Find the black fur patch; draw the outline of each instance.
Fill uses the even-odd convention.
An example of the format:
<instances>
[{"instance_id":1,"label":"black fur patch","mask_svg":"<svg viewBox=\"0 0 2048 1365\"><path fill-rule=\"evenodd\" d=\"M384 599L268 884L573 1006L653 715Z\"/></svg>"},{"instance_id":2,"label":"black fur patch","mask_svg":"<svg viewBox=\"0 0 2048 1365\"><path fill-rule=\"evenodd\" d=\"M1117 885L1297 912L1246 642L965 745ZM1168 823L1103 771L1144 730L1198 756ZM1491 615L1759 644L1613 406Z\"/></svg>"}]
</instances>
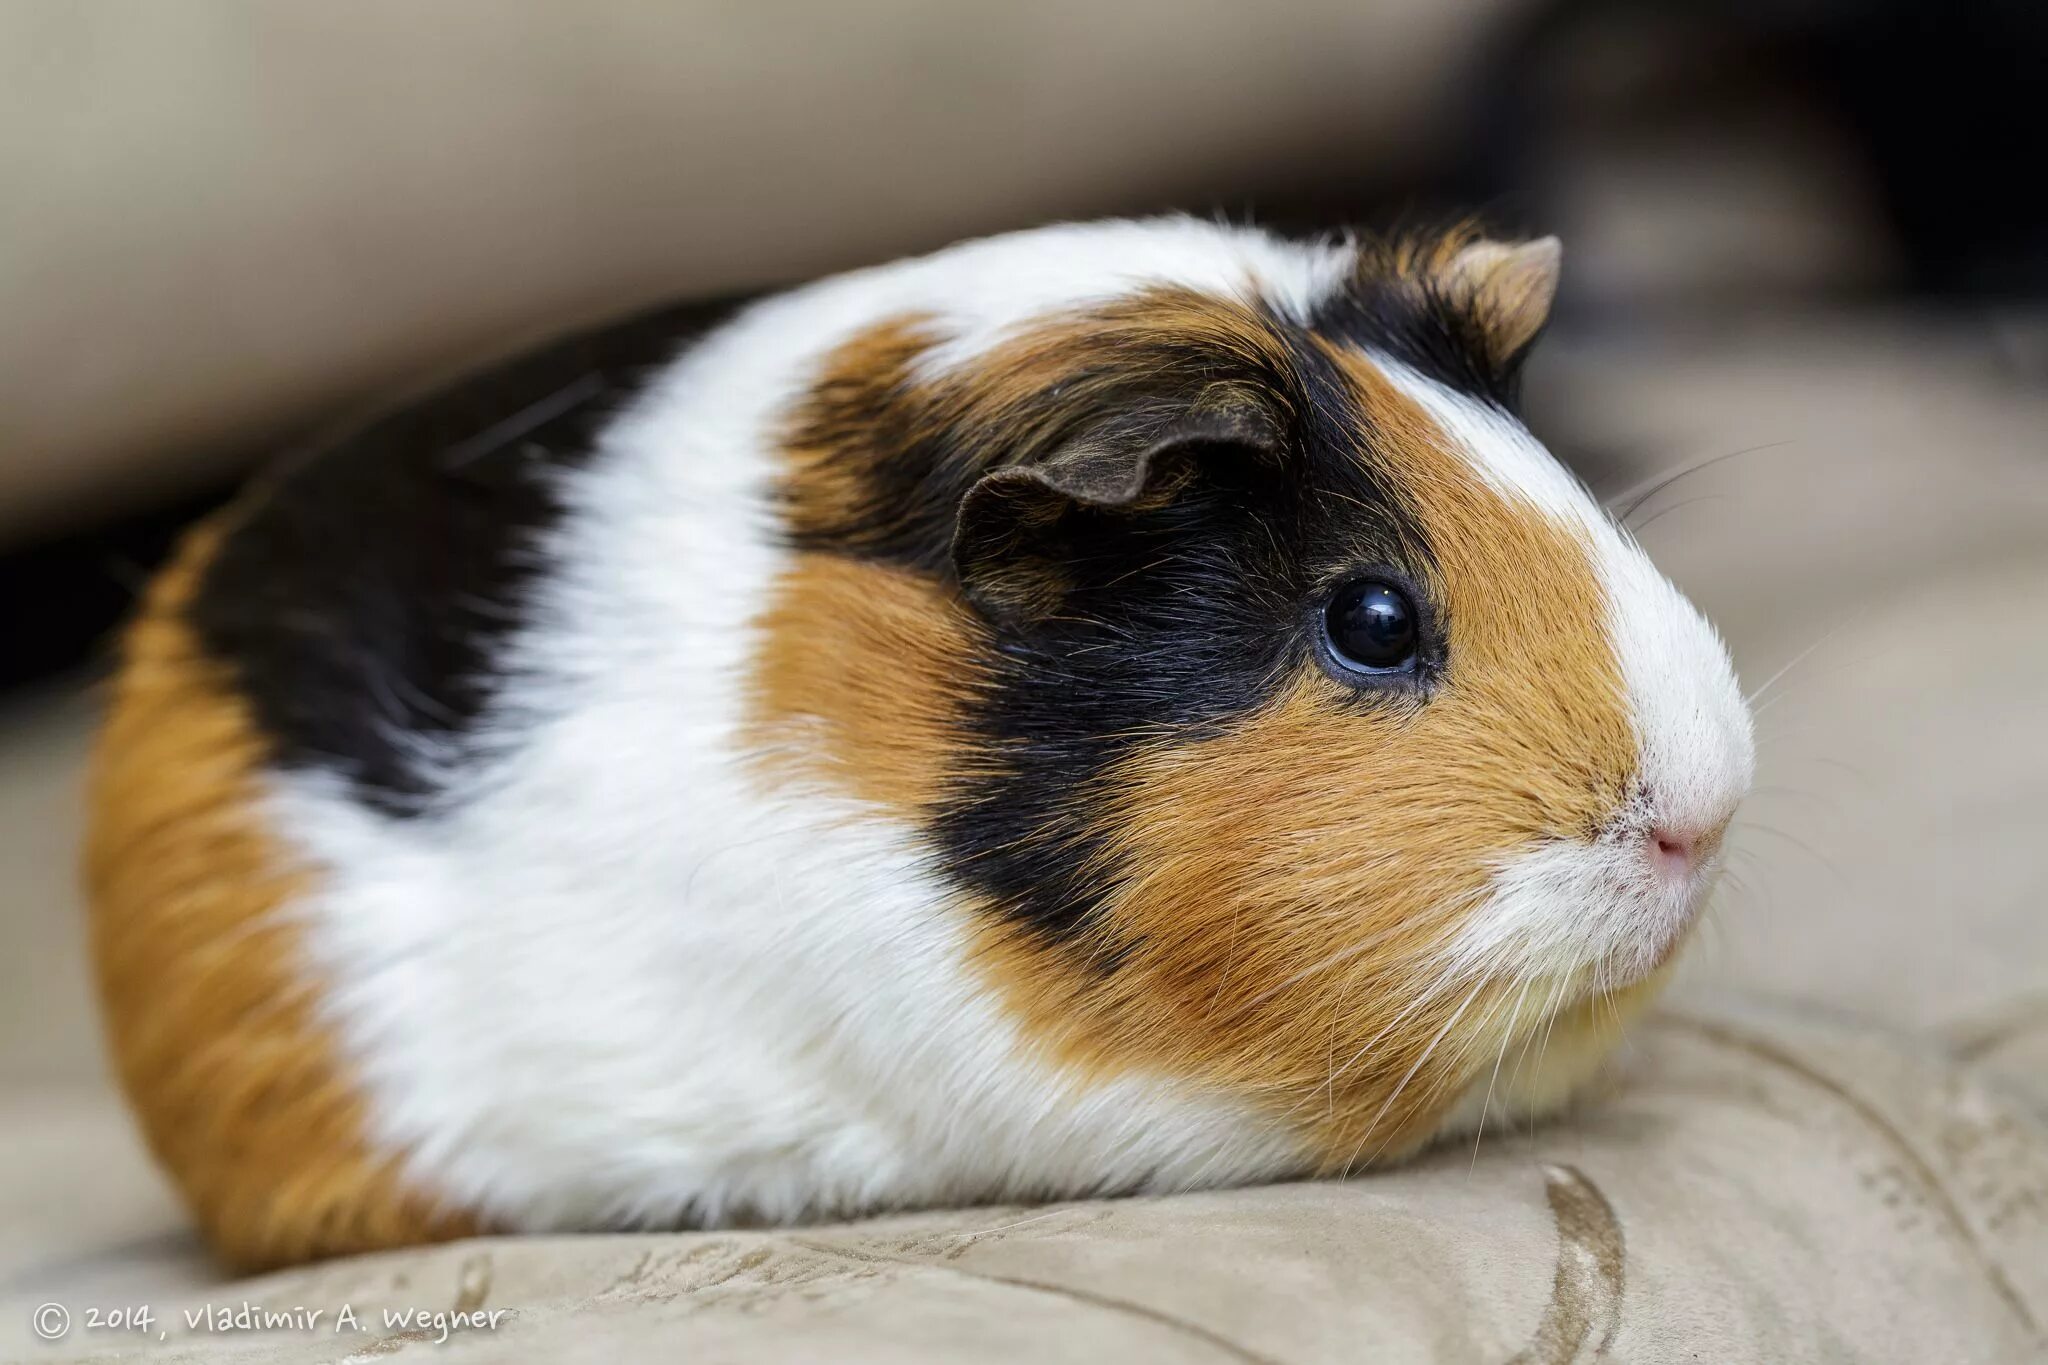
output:
<instances>
[{"instance_id":1,"label":"black fur patch","mask_svg":"<svg viewBox=\"0 0 2048 1365\"><path fill-rule=\"evenodd\" d=\"M413 754L420 740L447 741L470 727L490 698L493 649L519 622L528 583L541 569L534 542L558 518L557 479L591 455L597 433L653 372L737 308L743 299L669 309L561 341L454 384L283 466L249 495L248 510L231 526L188 611L208 653L230 665L282 767L327 769L343 775L363 801L396 815L416 812L434 795L434 779Z\"/></svg>"},{"instance_id":2,"label":"black fur patch","mask_svg":"<svg viewBox=\"0 0 2048 1365\"><path fill-rule=\"evenodd\" d=\"M1514 414L1519 402L1520 355L1503 366L1491 362L1483 323L1469 309L1446 297L1425 280L1368 278L1320 303L1310 324L1323 335L1378 352L1452 388Z\"/></svg>"},{"instance_id":3,"label":"black fur patch","mask_svg":"<svg viewBox=\"0 0 2048 1365\"><path fill-rule=\"evenodd\" d=\"M1194 483L1166 507L1128 517L1084 513L1070 516L1068 571L1075 584L1061 609L1042 621L1004 630L990 671L994 682L973 715L974 745L992 760L966 780L931 826L956 875L1044 935L1085 946L1099 966L1109 970L1128 949L1095 913L1126 871L1109 853L1104 772L1143 742L1190 743L1267 702L1308 659L1319 593L1352 570L1385 565L1423 582L1432 571L1427 542L1399 499L1377 481L1358 453L1359 423L1319 355L1300 353L1302 393L1313 396L1292 437L1288 472L1212 451ZM1413 693L1360 692L1362 705L1406 703Z\"/></svg>"}]
</instances>

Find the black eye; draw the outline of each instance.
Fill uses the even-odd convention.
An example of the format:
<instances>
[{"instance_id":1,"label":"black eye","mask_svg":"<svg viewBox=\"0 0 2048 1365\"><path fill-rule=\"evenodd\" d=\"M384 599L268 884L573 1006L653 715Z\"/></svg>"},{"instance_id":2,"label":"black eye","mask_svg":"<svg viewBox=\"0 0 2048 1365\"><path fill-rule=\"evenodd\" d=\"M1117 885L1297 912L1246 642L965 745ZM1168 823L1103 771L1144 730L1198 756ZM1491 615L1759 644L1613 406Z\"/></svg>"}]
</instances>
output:
<instances>
[{"instance_id":1,"label":"black eye","mask_svg":"<svg viewBox=\"0 0 2048 1365\"><path fill-rule=\"evenodd\" d=\"M1324 611L1324 630L1332 653L1341 665L1365 673L1392 673L1410 671L1416 663L1420 631L1419 613L1405 590L1380 579L1363 579L1344 584L1333 594Z\"/></svg>"}]
</instances>

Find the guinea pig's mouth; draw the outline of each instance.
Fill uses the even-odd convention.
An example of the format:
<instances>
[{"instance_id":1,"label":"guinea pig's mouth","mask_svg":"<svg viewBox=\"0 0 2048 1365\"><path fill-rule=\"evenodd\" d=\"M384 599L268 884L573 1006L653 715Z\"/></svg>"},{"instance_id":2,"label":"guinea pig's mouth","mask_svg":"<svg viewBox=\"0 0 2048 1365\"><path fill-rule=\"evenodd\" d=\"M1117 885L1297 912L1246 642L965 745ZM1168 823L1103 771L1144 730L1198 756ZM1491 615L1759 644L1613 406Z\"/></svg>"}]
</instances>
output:
<instances>
[{"instance_id":1,"label":"guinea pig's mouth","mask_svg":"<svg viewBox=\"0 0 2048 1365\"><path fill-rule=\"evenodd\" d=\"M1674 850L1670 833L1632 825L1610 829L1594 840L1560 840L1519 855L1497 869L1490 906L1462 934L1472 955L1512 961L1523 973L1575 980L1581 987L1571 994L1590 996L1636 984L1663 969L1686 943L1720 872L1719 828Z\"/></svg>"},{"instance_id":2,"label":"guinea pig's mouth","mask_svg":"<svg viewBox=\"0 0 2048 1365\"><path fill-rule=\"evenodd\" d=\"M1681 912L1658 916L1637 930L1633 941L1615 946L1596 964L1592 974L1596 993L1617 987L1633 985L1659 972L1671 963L1689 939L1699 920L1705 897L1703 892Z\"/></svg>"},{"instance_id":3,"label":"guinea pig's mouth","mask_svg":"<svg viewBox=\"0 0 2048 1365\"><path fill-rule=\"evenodd\" d=\"M1718 829L1709 839L1680 855L1656 846L1642 859L1624 862L1619 874L1638 904L1636 911L1625 916L1625 931L1608 948L1595 976L1611 985L1632 985L1665 969L1688 940L1702 915L1721 870ZM1641 861L1651 864L1646 876L1640 867ZM1659 836L1650 836L1653 846Z\"/></svg>"}]
</instances>

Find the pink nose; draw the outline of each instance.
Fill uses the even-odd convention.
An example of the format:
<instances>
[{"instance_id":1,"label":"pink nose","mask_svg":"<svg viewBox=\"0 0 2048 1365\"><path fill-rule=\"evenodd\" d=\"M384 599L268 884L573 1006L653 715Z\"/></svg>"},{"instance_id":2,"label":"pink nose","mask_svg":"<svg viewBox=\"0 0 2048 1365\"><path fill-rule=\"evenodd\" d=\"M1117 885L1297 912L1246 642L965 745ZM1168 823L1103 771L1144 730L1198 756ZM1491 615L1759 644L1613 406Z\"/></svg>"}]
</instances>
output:
<instances>
[{"instance_id":1,"label":"pink nose","mask_svg":"<svg viewBox=\"0 0 2048 1365\"><path fill-rule=\"evenodd\" d=\"M1652 858L1662 872L1674 876L1688 876L1693 869L1695 848L1693 838L1681 832L1661 828L1651 832Z\"/></svg>"},{"instance_id":2,"label":"pink nose","mask_svg":"<svg viewBox=\"0 0 2048 1365\"><path fill-rule=\"evenodd\" d=\"M1722 828L1706 830L1670 823L1661 823L1650 831L1647 839L1649 859L1659 872L1674 879L1689 878L1718 846Z\"/></svg>"}]
</instances>

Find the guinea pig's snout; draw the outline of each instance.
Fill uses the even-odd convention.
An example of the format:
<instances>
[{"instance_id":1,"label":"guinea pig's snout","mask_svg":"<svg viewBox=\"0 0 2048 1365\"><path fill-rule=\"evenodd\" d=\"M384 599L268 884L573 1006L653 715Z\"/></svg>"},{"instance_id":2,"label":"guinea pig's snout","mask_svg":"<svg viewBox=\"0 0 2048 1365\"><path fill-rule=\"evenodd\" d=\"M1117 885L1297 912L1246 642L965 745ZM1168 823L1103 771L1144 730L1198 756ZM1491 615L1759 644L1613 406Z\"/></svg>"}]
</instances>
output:
<instances>
[{"instance_id":1,"label":"guinea pig's snout","mask_svg":"<svg viewBox=\"0 0 2048 1365\"><path fill-rule=\"evenodd\" d=\"M1690 882L1710 863L1718 851L1733 814L1714 821L1693 821L1668 818L1658 819L1644 837L1644 852L1655 873L1666 882L1681 886Z\"/></svg>"}]
</instances>

